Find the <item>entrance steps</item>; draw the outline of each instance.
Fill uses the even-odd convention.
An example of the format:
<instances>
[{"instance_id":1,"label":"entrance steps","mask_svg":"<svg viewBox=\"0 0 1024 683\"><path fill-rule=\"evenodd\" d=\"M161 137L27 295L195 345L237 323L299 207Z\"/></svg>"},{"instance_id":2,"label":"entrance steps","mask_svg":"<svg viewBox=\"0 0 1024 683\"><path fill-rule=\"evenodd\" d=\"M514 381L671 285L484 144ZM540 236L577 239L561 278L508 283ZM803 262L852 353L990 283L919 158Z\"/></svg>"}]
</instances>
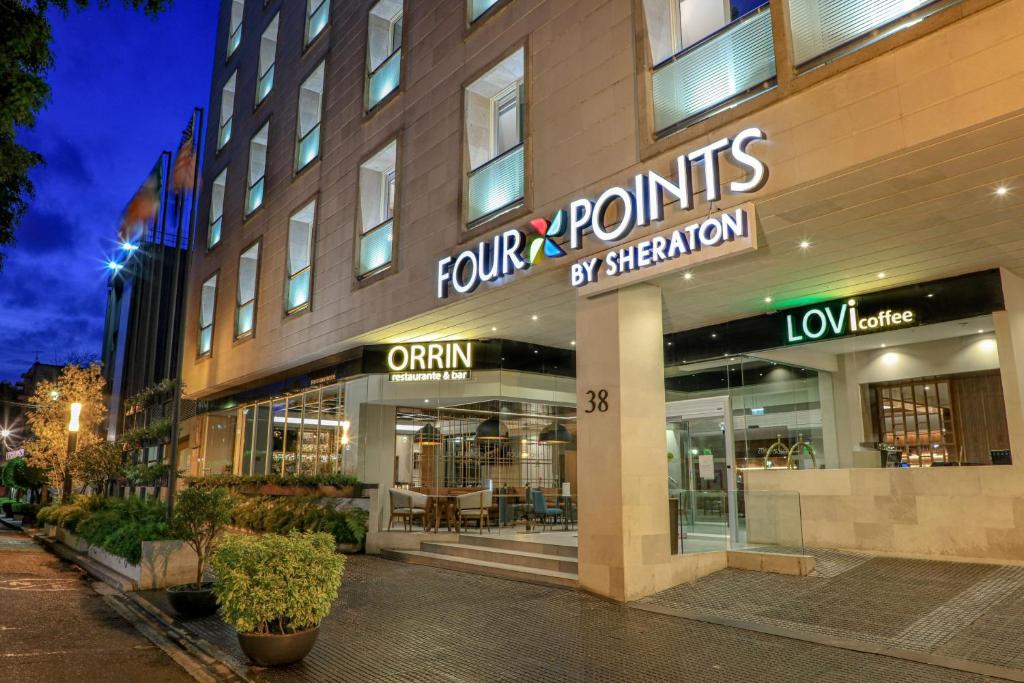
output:
<instances>
[{"instance_id":1,"label":"entrance steps","mask_svg":"<svg viewBox=\"0 0 1024 683\"><path fill-rule=\"evenodd\" d=\"M505 538L460 534L457 542L422 542L419 550L381 550L382 556L393 560L538 584L565 587L576 587L578 582L577 547Z\"/></svg>"}]
</instances>

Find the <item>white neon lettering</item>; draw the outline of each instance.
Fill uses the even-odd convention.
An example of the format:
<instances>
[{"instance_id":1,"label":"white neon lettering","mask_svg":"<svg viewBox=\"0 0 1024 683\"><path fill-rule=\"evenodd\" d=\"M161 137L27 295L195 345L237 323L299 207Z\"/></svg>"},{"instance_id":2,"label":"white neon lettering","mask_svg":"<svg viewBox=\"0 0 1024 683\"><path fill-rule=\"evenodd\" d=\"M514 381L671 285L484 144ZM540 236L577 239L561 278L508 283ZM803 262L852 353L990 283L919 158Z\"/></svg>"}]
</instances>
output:
<instances>
[{"instance_id":1,"label":"white neon lettering","mask_svg":"<svg viewBox=\"0 0 1024 683\"><path fill-rule=\"evenodd\" d=\"M733 139L731 149L731 156L736 163L749 169L749 177L743 181L733 181L729 187L732 192L741 193L755 192L762 188L767 181L768 173L765 164L752 155L746 152L747 145L755 141L763 141L767 139L766 134L758 128L749 128L742 131Z\"/></svg>"}]
</instances>

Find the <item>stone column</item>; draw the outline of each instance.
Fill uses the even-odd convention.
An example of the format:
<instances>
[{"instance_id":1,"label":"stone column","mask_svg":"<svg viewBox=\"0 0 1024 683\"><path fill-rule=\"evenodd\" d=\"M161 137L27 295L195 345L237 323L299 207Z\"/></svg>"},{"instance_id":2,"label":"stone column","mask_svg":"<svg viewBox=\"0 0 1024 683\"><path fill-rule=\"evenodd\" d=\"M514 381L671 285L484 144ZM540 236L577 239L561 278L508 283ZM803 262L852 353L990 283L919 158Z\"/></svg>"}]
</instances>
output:
<instances>
[{"instance_id":1,"label":"stone column","mask_svg":"<svg viewBox=\"0 0 1024 683\"><path fill-rule=\"evenodd\" d=\"M667 474L661 289L644 283L587 299L580 298L577 305L577 369L579 528L579 579L581 588L618 601L634 600L656 591L656 573L669 570L670 556Z\"/></svg>"},{"instance_id":2,"label":"stone column","mask_svg":"<svg viewBox=\"0 0 1024 683\"><path fill-rule=\"evenodd\" d=\"M996 337L1000 371L1013 465L1024 465L1024 279L1009 271L1000 269L1005 310L992 312Z\"/></svg>"}]
</instances>

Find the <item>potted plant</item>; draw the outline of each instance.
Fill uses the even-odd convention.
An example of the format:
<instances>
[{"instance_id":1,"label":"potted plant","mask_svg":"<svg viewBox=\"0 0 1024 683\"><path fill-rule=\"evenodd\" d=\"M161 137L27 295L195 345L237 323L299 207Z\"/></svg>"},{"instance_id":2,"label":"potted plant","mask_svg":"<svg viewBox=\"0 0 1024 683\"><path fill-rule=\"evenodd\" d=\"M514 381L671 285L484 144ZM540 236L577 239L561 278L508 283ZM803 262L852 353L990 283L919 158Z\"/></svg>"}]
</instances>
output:
<instances>
[{"instance_id":1,"label":"potted plant","mask_svg":"<svg viewBox=\"0 0 1024 683\"><path fill-rule=\"evenodd\" d=\"M188 488L180 493L174 509L171 526L174 535L186 542L195 552L197 557L196 578L194 583L168 587L167 592L169 602L178 614L184 617L200 617L216 613L217 605L211 584L203 581L206 565L215 544L230 521L232 503L227 490L219 487L210 489Z\"/></svg>"},{"instance_id":2,"label":"potted plant","mask_svg":"<svg viewBox=\"0 0 1024 683\"><path fill-rule=\"evenodd\" d=\"M341 583L346 558L334 552L335 539L327 533L300 533L293 530L289 535L267 534L258 536L228 535L216 548L210 561L218 577L214 587L223 620L236 629L241 649L255 664L262 666L277 666L296 662L305 657L315 644L320 623L329 614Z\"/></svg>"}]
</instances>

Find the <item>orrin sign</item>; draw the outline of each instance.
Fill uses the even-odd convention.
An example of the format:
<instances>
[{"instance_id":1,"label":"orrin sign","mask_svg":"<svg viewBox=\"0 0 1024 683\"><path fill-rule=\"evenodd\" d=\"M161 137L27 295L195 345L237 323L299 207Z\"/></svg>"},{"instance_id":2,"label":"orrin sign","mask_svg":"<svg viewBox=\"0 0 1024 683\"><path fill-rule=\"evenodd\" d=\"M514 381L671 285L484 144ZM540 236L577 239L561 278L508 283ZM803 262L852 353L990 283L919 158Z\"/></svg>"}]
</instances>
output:
<instances>
[{"instance_id":1,"label":"orrin sign","mask_svg":"<svg viewBox=\"0 0 1024 683\"><path fill-rule=\"evenodd\" d=\"M823 339L876 332L903 326L911 326L919 323L916 313L911 310L896 311L885 309L869 315L862 315L858 312L855 299L840 303L830 303L808 308L803 311L786 315L786 343L801 343Z\"/></svg>"},{"instance_id":2,"label":"orrin sign","mask_svg":"<svg viewBox=\"0 0 1024 683\"><path fill-rule=\"evenodd\" d=\"M423 343L395 344L388 349L386 360L389 373L389 380L394 382L437 381L456 381L469 379L473 363L473 342L427 342Z\"/></svg>"},{"instance_id":3,"label":"orrin sign","mask_svg":"<svg viewBox=\"0 0 1024 683\"><path fill-rule=\"evenodd\" d=\"M707 203L720 201L726 190L733 194L753 193L761 189L769 177L766 165L747 150L752 143L767 140L767 135L759 128L747 128L732 138L722 138L696 150L678 156L674 163L674 177L670 180L651 170L636 175L629 187L609 187L594 199L584 198L573 200L567 208L556 212L550 219L532 219L527 230L511 229L439 261L437 272L437 297L448 298L451 288L461 294L471 293L482 283L497 282L546 258L559 258L566 255L565 247L554 240L567 233L569 250L583 249L583 235L590 233L608 246L628 240L634 229L663 222L666 199L684 212L694 208L695 172L702 173ZM675 258L684 253L684 239L691 251L698 243L692 239L696 230L702 237L714 230L715 224L699 224L686 228L674 245L666 243L662 249L653 239L650 248L653 253L666 255L657 262L669 261L668 250L675 249ZM741 178L728 183L723 182L719 167L723 158L744 172ZM648 247L640 246L635 258L637 263L650 261L646 258ZM592 284L600 274L591 270L583 284ZM732 218L724 212L717 219L724 222ZM723 234L728 229L718 225Z\"/></svg>"}]
</instances>

